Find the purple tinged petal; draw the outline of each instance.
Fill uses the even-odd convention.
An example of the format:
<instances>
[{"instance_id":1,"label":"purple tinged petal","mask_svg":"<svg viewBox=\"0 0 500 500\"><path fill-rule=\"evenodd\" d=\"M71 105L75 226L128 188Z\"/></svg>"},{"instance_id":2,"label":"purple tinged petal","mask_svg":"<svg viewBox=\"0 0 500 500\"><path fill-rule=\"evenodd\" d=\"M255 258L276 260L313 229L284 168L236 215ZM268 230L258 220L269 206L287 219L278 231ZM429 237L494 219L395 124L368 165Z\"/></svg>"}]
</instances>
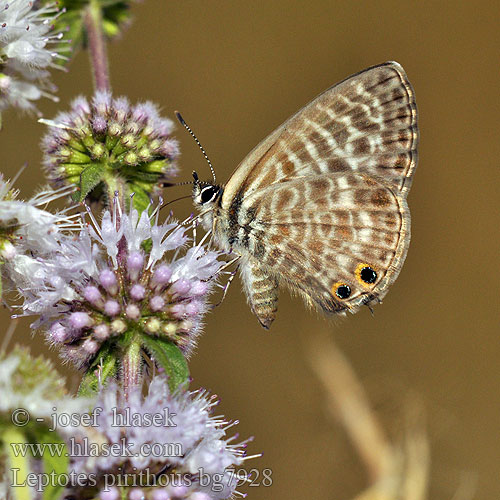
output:
<instances>
[{"instance_id":1,"label":"purple tinged petal","mask_svg":"<svg viewBox=\"0 0 500 500\"><path fill-rule=\"evenodd\" d=\"M90 316L85 312L72 312L69 317L69 323L71 327L77 330L92 326L92 320Z\"/></svg>"},{"instance_id":2,"label":"purple tinged petal","mask_svg":"<svg viewBox=\"0 0 500 500\"><path fill-rule=\"evenodd\" d=\"M153 275L153 283L155 284L164 285L168 283L169 282L172 275L172 271L167 265L161 264L163 265L158 266Z\"/></svg>"},{"instance_id":3,"label":"purple tinged petal","mask_svg":"<svg viewBox=\"0 0 500 500\"><path fill-rule=\"evenodd\" d=\"M55 342L61 343L68 339L69 335L67 329L60 322L56 322L51 325L49 336L50 334L50 339L54 341Z\"/></svg>"},{"instance_id":4,"label":"purple tinged petal","mask_svg":"<svg viewBox=\"0 0 500 500\"><path fill-rule=\"evenodd\" d=\"M111 106L111 93L108 91L97 91L94 96L92 100L92 106L98 114L104 115L108 114L108 112Z\"/></svg>"},{"instance_id":5,"label":"purple tinged petal","mask_svg":"<svg viewBox=\"0 0 500 500\"><path fill-rule=\"evenodd\" d=\"M138 320L140 317L141 312L138 306L134 304L128 304L126 308L126 316L130 319L134 320Z\"/></svg>"},{"instance_id":6,"label":"purple tinged petal","mask_svg":"<svg viewBox=\"0 0 500 500\"><path fill-rule=\"evenodd\" d=\"M183 227L176 224L165 224L161 226L152 226L151 231L152 247L148 264L148 268L155 262L161 259L166 251L172 250L181 247L187 240L187 236ZM171 232L167 235L170 230Z\"/></svg>"},{"instance_id":7,"label":"purple tinged petal","mask_svg":"<svg viewBox=\"0 0 500 500\"><path fill-rule=\"evenodd\" d=\"M174 159L178 157L180 153L179 143L174 139L168 139L163 142L163 143L161 147L161 153L171 159Z\"/></svg>"},{"instance_id":8,"label":"purple tinged petal","mask_svg":"<svg viewBox=\"0 0 500 500\"><path fill-rule=\"evenodd\" d=\"M144 122L154 122L159 119L158 107L154 103L150 101L145 101L147 102L137 104L133 109L132 112L133 117L138 120Z\"/></svg>"},{"instance_id":9,"label":"purple tinged petal","mask_svg":"<svg viewBox=\"0 0 500 500\"><path fill-rule=\"evenodd\" d=\"M117 284L117 280L116 276L114 272L108 269L103 269L99 276L99 280L101 284L107 291L113 295L114 295L118 292Z\"/></svg>"},{"instance_id":10,"label":"purple tinged petal","mask_svg":"<svg viewBox=\"0 0 500 500\"><path fill-rule=\"evenodd\" d=\"M193 301L185 305L185 311L188 316L195 316L199 314L202 310L202 305L199 301Z\"/></svg>"},{"instance_id":11,"label":"purple tinged petal","mask_svg":"<svg viewBox=\"0 0 500 500\"><path fill-rule=\"evenodd\" d=\"M168 490L171 495L171 497L176 498L184 498L189 493L189 489L187 486L183 485L179 485L175 486L172 486L168 487Z\"/></svg>"},{"instance_id":12,"label":"purple tinged petal","mask_svg":"<svg viewBox=\"0 0 500 500\"><path fill-rule=\"evenodd\" d=\"M113 300L108 300L104 305L104 312L109 316L115 316L119 314L121 310L120 304L117 301Z\"/></svg>"},{"instance_id":13,"label":"purple tinged petal","mask_svg":"<svg viewBox=\"0 0 500 500\"><path fill-rule=\"evenodd\" d=\"M138 301L143 299L145 297L146 293L145 287L139 284L135 284L131 287L130 291L130 295L133 299Z\"/></svg>"},{"instance_id":14,"label":"purple tinged petal","mask_svg":"<svg viewBox=\"0 0 500 500\"><path fill-rule=\"evenodd\" d=\"M90 285L86 287L85 286L83 293L84 298L93 305L96 306L102 306L103 299L101 294L98 288L94 286Z\"/></svg>"},{"instance_id":15,"label":"purple tinged petal","mask_svg":"<svg viewBox=\"0 0 500 500\"><path fill-rule=\"evenodd\" d=\"M119 492L118 488L114 487L112 487L108 490L102 490L99 495L99 500L120 500L121 496L120 492Z\"/></svg>"},{"instance_id":16,"label":"purple tinged petal","mask_svg":"<svg viewBox=\"0 0 500 500\"><path fill-rule=\"evenodd\" d=\"M99 347L98 343L93 340L89 338L84 341L82 347L85 352L90 355L94 354L98 351Z\"/></svg>"},{"instance_id":17,"label":"purple tinged petal","mask_svg":"<svg viewBox=\"0 0 500 500\"><path fill-rule=\"evenodd\" d=\"M129 216L125 215L123 217L123 231L126 239L129 252L139 252L141 249L141 245L143 242L151 237L151 224L149 215L147 210L143 211L139 219L138 211L132 209Z\"/></svg>"},{"instance_id":18,"label":"purple tinged petal","mask_svg":"<svg viewBox=\"0 0 500 500\"><path fill-rule=\"evenodd\" d=\"M105 247L109 256L112 259L115 266L117 265L116 257L118 252L118 244L123 236L124 229L122 224L118 230L117 227L117 223L114 217L113 218L108 210L104 214L101 224L101 240Z\"/></svg>"},{"instance_id":19,"label":"purple tinged petal","mask_svg":"<svg viewBox=\"0 0 500 500\"><path fill-rule=\"evenodd\" d=\"M102 116L97 116L92 120L91 124L93 129L95 133L101 134L105 132L107 128L107 119Z\"/></svg>"},{"instance_id":20,"label":"purple tinged petal","mask_svg":"<svg viewBox=\"0 0 500 500\"><path fill-rule=\"evenodd\" d=\"M151 310L157 312L162 310L165 304L165 300L160 296L155 296L150 299L150 306Z\"/></svg>"},{"instance_id":21,"label":"purple tinged petal","mask_svg":"<svg viewBox=\"0 0 500 500\"><path fill-rule=\"evenodd\" d=\"M84 96L78 96L72 101L71 106L72 110L76 111L78 113L85 115L90 113L90 106L87 100Z\"/></svg>"},{"instance_id":22,"label":"purple tinged petal","mask_svg":"<svg viewBox=\"0 0 500 500\"><path fill-rule=\"evenodd\" d=\"M144 263L144 257L142 253L138 252L134 252L129 254L127 258L127 265L129 277L134 281L138 279L141 270L142 270Z\"/></svg>"},{"instance_id":23,"label":"purple tinged petal","mask_svg":"<svg viewBox=\"0 0 500 500\"><path fill-rule=\"evenodd\" d=\"M209 286L207 282L200 281L196 281L191 285L190 294L196 297L205 295L209 290Z\"/></svg>"},{"instance_id":24,"label":"purple tinged petal","mask_svg":"<svg viewBox=\"0 0 500 500\"><path fill-rule=\"evenodd\" d=\"M151 500L171 500L171 496L166 488L157 489L159 488L152 490ZM182 494L181 498L184 496Z\"/></svg>"},{"instance_id":25,"label":"purple tinged petal","mask_svg":"<svg viewBox=\"0 0 500 500\"><path fill-rule=\"evenodd\" d=\"M170 287L171 292L179 295L184 296L190 291L191 287L191 283L188 279L181 278L172 284L171 289Z\"/></svg>"},{"instance_id":26,"label":"purple tinged petal","mask_svg":"<svg viewBox=\"0 0 500 500\"><path fill-rule=\"evenodd\" d=\"M110 333L109 328L107 324L102 323L96 326L93 331L93 335L97 340L102 341L107 340L105 339L109 338Z\"/></svg>"},{"instance_id":27,"label":"purple tinged petal","mask_svg":"<svg viewBox=\"0 0 500 500\"><path fill-rule=\"evenodd\" d=\"M135 488L129 492L128 496L129 500L144 500L145 498L145 496L144 491L138 488Z\"/></svg>"},{"instance_id":28,"label":"purple tinged petal","mask_svg":"<svg viewBox=\"0 0 500 500\"><path fill-rule=\"evenodd\" d=\"M211 497L207 494L203 492L194 492L189 496L189 500L211 500Z\"/></svg>"},{"instance_id":29,"label":"purple tinged petal","mask_svg":"<svg viewBox=\"0 0 500 500\"><path fill-rule=\"evenodd\" d=\"M171 119L160 118L157 123L155 127L160 136L165 137L169 136L173 130L174 124Z\"/></svg>"},{"instance_id":30,"label":"purple tinged petal","mask_svg":"<svg viewBox=\"0 0 500 500\"><path fill-rule=\"evenodd\" d=\"M114 99L112 103L113 112L116 120L120 122L124 122L127 118L130 111L130 105L129 100L125 97L119 97Z\"/></svg>"},{"instance_id":31,"label":"purple tinged petal","mask_svg":"<svg viewBox=\"0 0 500 500\"><path fill-rule=\"evenodd\" d=\"M174 317L178 319L182 319L185 316L186 312L185 305L181 303L172 306L169 311Z\"/></svg>"}]
</instances>

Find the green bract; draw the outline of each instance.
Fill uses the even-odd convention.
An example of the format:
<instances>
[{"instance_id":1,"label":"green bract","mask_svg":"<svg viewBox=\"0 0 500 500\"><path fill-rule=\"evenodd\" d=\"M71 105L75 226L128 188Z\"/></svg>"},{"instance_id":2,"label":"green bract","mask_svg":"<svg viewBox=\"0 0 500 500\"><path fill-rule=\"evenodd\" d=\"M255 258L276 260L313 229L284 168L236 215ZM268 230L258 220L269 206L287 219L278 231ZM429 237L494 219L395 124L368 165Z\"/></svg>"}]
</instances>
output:
<instances>
[{"instance_id":1,"label":"green bract","mask_svg":"<svg viewBox=\"0 0 500 500\"><path fill-rule=\"evenodd\" d=\"M73 55L76 50L87 45L87 39L84 22L84 16L85 10L91 2L88 0L59 0L59 7L66 10L58 18L55 24L55 29L65 33L64 41L58 45L58 49L61 54L69 58ZM97 4L101 7L102 17L102 28L106 37L113 38L120 34L130 20L130 1L114 0L95 0ZM50 0L44 0L45 4L54 3Z\"/></svg>"},{"instance_id":2,"label":"green bract","mask_svg":"<svg viewBox=\"0 0 500 500\"><path fill-rule=\"evenodd\" d=\"M86 197L91 201L102 201L103 196L109 200L118 191L125 201L133 193L134 206L141 212L149 205L151 198L159 194L163 183L170 181L176 173L175 161L178 155L177 142L169 136L173 126L172 121L160 117L156 105L147 102L131 106L125 97L113 98L109 92L97 92L90 103L83 96L73 100L70 112L58 114L54 121L46 121L51 127L49 133L43 138L44 163L49 180L54 186L75 185L80 189L75 201L83 201Z\"/></svg>"}]
</instances>

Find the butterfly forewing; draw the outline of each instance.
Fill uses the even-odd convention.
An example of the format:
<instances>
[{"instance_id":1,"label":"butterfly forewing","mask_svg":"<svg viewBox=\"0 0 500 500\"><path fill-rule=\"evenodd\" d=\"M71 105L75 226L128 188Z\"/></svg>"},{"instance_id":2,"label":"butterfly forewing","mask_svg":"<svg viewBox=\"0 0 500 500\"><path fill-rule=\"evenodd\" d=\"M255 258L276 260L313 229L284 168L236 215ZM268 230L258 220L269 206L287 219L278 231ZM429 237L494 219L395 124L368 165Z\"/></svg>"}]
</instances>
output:
<instances>
[{"instance_id":1,"label":"butterfly forewing","mask_svg":"<svg viewBox=\"0 0 500 500\"><path fill-rule=\"evenodd\" d=\"M227 208L235 195L245 196L269 184L307 175L350 171L363 172L382 178L399 190L406 191L409 187L417 159L417 116L413 90L402 67L396 63L391 62L363 71L328 89L288 120L250 153L237 169L226 186L222 205Z\"/></svg>"},{"instance_id":2,"label":"butterfly forewing","mask_svg":"<svg viewBox=\"0 0 500 500\"><path fill-rule=\"evenodd\" d=\"M355 311L359 306L382 298L399 273L409 244L410 218L405 198L416 166L418 137L416 105L412 88L401 66L392 62L371 68L349 78L327 90L293 116L254 149L238 167L225 187L219 208L214 209L215 237L222 247L231 248L242 256L242 274L246 293L253 311L264 326L269 327L276 313L278 283L283 282L326 312Z\"/></svg>"}]
</instances>

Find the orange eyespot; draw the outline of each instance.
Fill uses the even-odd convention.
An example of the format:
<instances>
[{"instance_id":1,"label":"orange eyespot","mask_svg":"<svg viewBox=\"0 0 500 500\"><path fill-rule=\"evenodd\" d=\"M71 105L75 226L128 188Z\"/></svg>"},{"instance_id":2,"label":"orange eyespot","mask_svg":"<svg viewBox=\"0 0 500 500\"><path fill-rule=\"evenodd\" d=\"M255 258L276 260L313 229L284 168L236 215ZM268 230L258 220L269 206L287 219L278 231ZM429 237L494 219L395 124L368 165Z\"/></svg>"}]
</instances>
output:
<instances>
[{"instance_id":1,"label":"orange eyespot","mask_svg":"<svg viewBox=\"0 0 500 500\"><path fill-rule=\"evenodd\" d=\"M375 270L369 264L365 263L360 263L357 267L355 273L356 277L360 283L365 286L374 284L377 279L377 274Z\"/></svg>"},{"instance_id":2,"label":"orange eyespot","mask_svg":"<svg viewBox=\"0 0 500 500\"><path fill-rule=\"evenodd\" d=\"M347 284L339 282L336 282L332 287L331 291L332 295L334 295L343 300L348 298L351 294L351 288Z\"/></svg>"}]
</instances>

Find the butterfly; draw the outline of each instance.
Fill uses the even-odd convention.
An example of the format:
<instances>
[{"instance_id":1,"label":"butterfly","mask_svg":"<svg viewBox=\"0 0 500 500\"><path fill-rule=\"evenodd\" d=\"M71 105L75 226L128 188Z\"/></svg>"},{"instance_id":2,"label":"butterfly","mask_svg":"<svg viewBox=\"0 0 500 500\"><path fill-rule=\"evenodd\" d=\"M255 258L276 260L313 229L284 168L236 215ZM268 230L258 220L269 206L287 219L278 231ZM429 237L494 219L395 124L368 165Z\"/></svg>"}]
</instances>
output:
<instances>
[{"instance_id":1,"label":"butterfly","mask_svg":"<svg viewBox=\"0 0 500 500\"><path fill-rule=\"evenodd\" d=\"M327 313L355 312L362 306L381 301L401 270L410 243L410 214L406 199L417 163L418 127L414 91L401 65L395 62L389 62L364 70L327 89L286 121L253 149L239 165L225 185L200 181L195 172L192 196L205 230L213 230L213 239L221 249L237 254L244 288L250 307L263 327L268 328L276 317L279 285L284 284L304 297L307 303Z\"/></svg>"}]
</instances>

